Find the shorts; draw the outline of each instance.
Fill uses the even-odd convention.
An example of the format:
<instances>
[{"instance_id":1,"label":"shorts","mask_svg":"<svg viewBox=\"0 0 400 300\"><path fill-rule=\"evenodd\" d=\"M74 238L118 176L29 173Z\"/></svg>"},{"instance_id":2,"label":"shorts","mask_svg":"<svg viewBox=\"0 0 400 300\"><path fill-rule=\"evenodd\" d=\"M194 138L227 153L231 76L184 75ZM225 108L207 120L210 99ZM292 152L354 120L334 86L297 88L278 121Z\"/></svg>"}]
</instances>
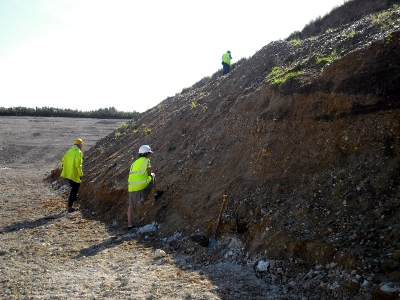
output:
<instances>
[{"instance_id":1,"label":"shorts","mask_svg":"<svg viewBox=\"0 0 400 300\"><path fill-rule=\"evenodd\" d=\"M129 192L129 198L128 202L130 206L133 206L142 204L147 201L147 197L148 197L153 187L154 176L153 175L153 179L148 186L144 189L139 191L133 192Z\"/></svg>"}]
</instances>

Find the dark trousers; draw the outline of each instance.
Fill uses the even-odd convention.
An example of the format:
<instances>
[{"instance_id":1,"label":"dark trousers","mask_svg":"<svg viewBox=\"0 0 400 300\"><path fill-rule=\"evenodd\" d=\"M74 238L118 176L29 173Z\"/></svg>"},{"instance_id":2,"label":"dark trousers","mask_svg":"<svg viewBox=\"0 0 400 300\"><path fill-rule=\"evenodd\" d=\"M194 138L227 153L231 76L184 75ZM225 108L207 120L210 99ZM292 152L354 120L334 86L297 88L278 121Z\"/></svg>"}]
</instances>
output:
<instances>
[{"instance_id":1,"label":"dark trousers","mask_svg":"<svg viewBox=\"0 0 400 300\"><path fill-rule=\"evenodd\" d=\"M77 183L71 180L69 180L69 183L71 187L70 194L68 200L68 207L72 207L74 201L77 200L78 192L80 185L80 183Z\"/></svg>"},{"instance_id":2,"label":"dark trousers","mask_svg":"<svg viewBox=\"0 0 400 300\"><path fill-rule=\"evenodd\" d=\"M230 65L226 64L228 63L222 62L223 68L223 75L228 74L230 71Z\"/></svg>"}]
</instances>

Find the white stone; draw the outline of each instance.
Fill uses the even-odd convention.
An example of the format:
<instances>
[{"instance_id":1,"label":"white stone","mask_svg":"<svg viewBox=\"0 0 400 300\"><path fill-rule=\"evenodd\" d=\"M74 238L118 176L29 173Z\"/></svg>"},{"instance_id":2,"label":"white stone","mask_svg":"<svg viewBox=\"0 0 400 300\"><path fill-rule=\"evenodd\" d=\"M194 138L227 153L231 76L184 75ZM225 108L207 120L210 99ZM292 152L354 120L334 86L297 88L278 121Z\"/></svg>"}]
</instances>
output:
<instances>
[{"instance_id":1,"label":"white stone","mask_svg":"<svg viewBox=\"0 0 400 300\"><path fill-rule=\"evenodd\" d=\"M230 242L228 246L228 249L239 249L243 247L243 243L239 240L235 238L233 238Z\"/></svg>"},{"instance_id":2,"label":"white stone","mask_svg":"<svg viewBox=\"0 0 400 300\"><path fill-rule=\"evenodd\" d=\"M224 257L227 258L228 258L228 257L233 255L233 253L231 250L227 252Z\"/></svg>"},{"instance_id":3,"label":"white stone","mask_svg":"<svg viewBox=\"0 0 400 300\"><path fill-rule=\"evenodd\" d=\"M159 258L159 257L163 257L167 254L166 253L165 251L160 249L156 249L154 255L154 257Z\"/></svg>"},{"instance_id":4,"label":"white stone","mask_svg":"<svg viewBox=\"0 0 400 300\"><path fill-rule=\"evenodd\" d=\"M381 291L389 293L395 293L400 292L400 289L398 288L393 288L388 285L389 284L385 284L381 286L380 289Z\"/></svg>"},{"instance_id":5,"label":"white stone","mask_svg":"<svg viewBox=\"0 0 400 300\"><path fill-rule=\"evenodd\" d=\"M365 279L362 285L365 286L371 284L366 280Z\"/></svg>"},{"instance_id":6,"label":"white stone","mask_svg":"<svg viewBox=\"0 0 400 300\"><path fill-rule=\"evenodd\" d=\"M259 261L257 266L257 270L261 272L268 271L269 265L270 267L270 263L268 260L267 262L263 261Z\"/></svg>"},{"instance_id":7,"label":"white stone","mask_svg":"<svg viewBox=\"0 0 400 300\"><path fill-rule=\"evenodd\" d=\"M138 231L141 233L149 232L153 232L157 230L156 222L153 222L153 223L145 225L145 226L139 228Z\"/></svg>"}]
</instances>

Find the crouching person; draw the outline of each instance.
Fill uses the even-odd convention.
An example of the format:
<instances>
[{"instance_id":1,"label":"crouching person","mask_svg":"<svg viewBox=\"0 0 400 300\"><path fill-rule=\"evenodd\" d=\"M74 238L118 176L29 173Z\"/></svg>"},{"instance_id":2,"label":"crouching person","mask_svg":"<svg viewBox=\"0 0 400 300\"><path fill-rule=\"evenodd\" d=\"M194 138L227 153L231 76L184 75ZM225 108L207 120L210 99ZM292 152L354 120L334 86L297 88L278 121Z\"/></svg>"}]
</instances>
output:
<instances>
[{"instance_id":1,"label":"crouching person","mask_svg":"<svg viewBox=\"0 0 400 300\"><path fill-rule=\"evenodd\" d=\"M132 223L133 215L133 210L134 206L139 205L145 202L152 191L154 191L154 198L157 199L163 194L163 191L157 190L156 185L155 175L152 171L151 167L150 160L152 153L150 146L146 145L142 145L139 149L139 157L131 164L128 180L128 188L129 200L127 216L128 218L128 230L134 228Z\"/></svg>"}]
</instances>

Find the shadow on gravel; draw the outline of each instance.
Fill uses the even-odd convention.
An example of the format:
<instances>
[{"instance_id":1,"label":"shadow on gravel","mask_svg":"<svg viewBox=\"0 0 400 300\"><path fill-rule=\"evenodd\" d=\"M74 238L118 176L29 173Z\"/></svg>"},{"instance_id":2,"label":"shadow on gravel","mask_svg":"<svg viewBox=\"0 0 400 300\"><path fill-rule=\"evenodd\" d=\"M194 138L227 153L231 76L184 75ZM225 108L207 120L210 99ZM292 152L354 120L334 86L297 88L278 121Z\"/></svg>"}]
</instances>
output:
<instances>
[{"instance_id":1,"label":"shadow on gravel","mask_svg":"<svg viewBox=\"0 0 400 300\"><path fill-rule=\"evenodd\" d=\"M65 216L66 215L65 211L64 213L61 213L54 215L47 216L39 219L38 220L30 221L19 222L3 228L0 231L0 233L5 233L15 231L17 231L21 229L29 228L33 228L37 227L42 226L54 220Z\"/></svg>"},{"instance_id":2,"label":"shadow on gravel","mask_svg":"<svg viewBox=\"0 0 400 300\"><path fill-rule=\"evenodd\" d=\"M84 257L93 256L104 250L109 248L113 248L121 244L126 240L122 236L118 235L119 236L113 236L98 244L92 245L84 248L80 250L78 255L77 255L71 258L73 259L78 259Z\"/></svg>"}]
</instances>

